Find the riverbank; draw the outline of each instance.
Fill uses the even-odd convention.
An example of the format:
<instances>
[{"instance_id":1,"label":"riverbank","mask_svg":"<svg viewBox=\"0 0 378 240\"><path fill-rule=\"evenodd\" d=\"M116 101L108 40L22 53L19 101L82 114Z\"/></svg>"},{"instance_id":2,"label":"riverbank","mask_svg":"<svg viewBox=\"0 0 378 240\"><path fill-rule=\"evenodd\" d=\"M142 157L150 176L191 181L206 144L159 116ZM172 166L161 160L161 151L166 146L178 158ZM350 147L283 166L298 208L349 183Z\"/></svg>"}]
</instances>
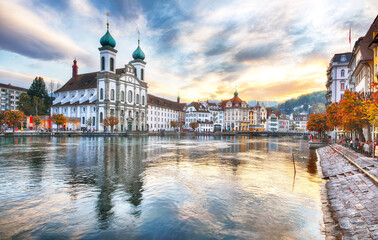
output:
<instances>
[{"instance_id":1,"label":"riverbank","mask_svg":"<svg viewBox=\"0 0 378 240\"><path fill-rule=\"evenodd\" d=\"M308 139L309 133L291 132L177 132L173 131L167 132L162 133L162 132L116 132L110 133L112 132L87 132L71 131L49 132L22 131L21 131L16 132L8 132L0 133L0 137L17 137L22 136L49 137L53 136L72 137L76 137L80 136L87 137L105 137L103 136L112 137L116 137L139 136L260 136L265 137L270 136L274 137L287 136L294 136L298 138Z\"/></svg>"},{"instance_id":2,"label":"riverbank","mask_svg":"<svg viewBox=\"0 0 378 240\"><path fill-rule=\"evenodd\" d=\"M323 186L322 193L322 198L326 239L378 239L378 186L376 182L362 171L363 170L376 178L378 175L378 163L374 159L370 158L339 145L332 145L320 148L317 151L322 177L328 180ZM361 169L351 163L344 157L341 154L355 162Z\"/></svg>"}]
</instances>

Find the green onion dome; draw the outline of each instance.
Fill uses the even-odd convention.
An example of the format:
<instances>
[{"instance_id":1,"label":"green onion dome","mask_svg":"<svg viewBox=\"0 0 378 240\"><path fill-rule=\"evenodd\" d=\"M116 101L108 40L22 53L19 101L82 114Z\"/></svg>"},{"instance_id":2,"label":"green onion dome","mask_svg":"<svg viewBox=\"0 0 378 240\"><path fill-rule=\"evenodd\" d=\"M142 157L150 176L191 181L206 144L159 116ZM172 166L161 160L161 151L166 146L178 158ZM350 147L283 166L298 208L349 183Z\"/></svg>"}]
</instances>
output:
<instances>
[{"instance_id":1,"label":"green onion dome","mask_svg":"<svg viewBox=\"0 0 378 240\"><path fill-rule=\"evenodd\" d=\"M109 47L114 48L116 45L116 43L114 39L109 32L109 24L107 27L107 31L104 36L100 39L100 44L104 47Z\"/></svg>"},{"instance_id":2,"label":"green onion dome","mask_svg":"<svg viewBox=\"0 0 378 240\"><path fill-rule=\"evenodd\" d=\"M138 40L138 45L137 49L133 52L132 56L134 60L139 60L143 61L145 59L145 55L143 51L141 49L139 45L139 41Z\"/></svg>"}]
</instances>

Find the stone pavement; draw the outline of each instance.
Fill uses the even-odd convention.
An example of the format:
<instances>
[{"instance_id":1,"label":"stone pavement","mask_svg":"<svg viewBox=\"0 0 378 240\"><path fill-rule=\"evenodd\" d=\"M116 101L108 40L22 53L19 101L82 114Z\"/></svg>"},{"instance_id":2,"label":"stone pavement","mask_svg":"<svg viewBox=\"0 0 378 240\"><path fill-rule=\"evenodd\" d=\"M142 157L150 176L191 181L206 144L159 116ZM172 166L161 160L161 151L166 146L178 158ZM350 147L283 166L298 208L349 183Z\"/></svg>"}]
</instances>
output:
<instances>
[{"instance_id":1,"label":"stone pavement","mask_svg":"<svg viewBox=\"0 0 378 240\"><path fill-rule=\"evenodd\" d=\"M337 230L333 232L335 233L340 229L342 237L334 235L333 239L360 239L373 239L378 240L378 185L376 183L329 146L325 146L317 150L322 171L323 177L330 179L326 184L328 199L334 220L338 223ZM339 145L331 145L350 158L361 167L377 178L378 176L378 162L370 158ZM327 233L327 223L325 223L326 228ZM330 236L326 238L332 239Z\"/></svg>"}]
</instances>

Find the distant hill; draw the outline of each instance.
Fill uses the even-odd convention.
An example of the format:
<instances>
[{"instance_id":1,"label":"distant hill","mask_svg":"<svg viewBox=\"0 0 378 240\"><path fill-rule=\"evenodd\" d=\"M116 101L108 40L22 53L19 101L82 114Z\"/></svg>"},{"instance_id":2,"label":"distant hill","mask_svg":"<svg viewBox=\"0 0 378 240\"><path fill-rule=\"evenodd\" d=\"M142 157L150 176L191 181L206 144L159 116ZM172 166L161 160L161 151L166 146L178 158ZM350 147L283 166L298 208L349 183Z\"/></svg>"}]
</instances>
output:
<instances>
[{"instance_id":1,"label":"distant hill","mask_svg":"<svg viewBox=\"0 0 378 240\"><path fill-rule=\"evenodd\" d=\"M295 113L307 113L305 114L314 113L324 113L325 111L325 107L326 99L325 97L326 91L318 91L320 92L316 92L309 94L303 95L299 97L291 99L290 99L286 101L280 105L279 110L280 112L288 114Z\"/></svg>"},{"instance_id":2,"label":"distant hill","mask_svg":"<svg viewBox=\"0 0 378 240\"><path fill-rule=\"evenodd\" d=\"M264 104L265 107L277 107L279 104L279 102L275 101L264 101L250 100L252 101L248 101L248 103L249 107L253 107L257 105L257 103L258 101L260 105Z\"/></svg>"}]
</instances>

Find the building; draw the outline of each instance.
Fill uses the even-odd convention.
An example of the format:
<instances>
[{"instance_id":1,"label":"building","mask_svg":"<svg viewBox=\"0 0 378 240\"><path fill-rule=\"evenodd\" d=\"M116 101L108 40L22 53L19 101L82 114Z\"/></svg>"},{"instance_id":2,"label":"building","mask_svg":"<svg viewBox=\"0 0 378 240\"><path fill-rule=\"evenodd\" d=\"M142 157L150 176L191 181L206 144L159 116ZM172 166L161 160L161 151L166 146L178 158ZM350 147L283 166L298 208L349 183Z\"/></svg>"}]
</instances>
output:
<instances>
[{"instance_id":1,"label":"building","mask_svg":"<svg viewBox=\"0 0 378 240\"><path fill-rule=\"evenodd\" d=\"M266 131L278 131L279 127L279 116L278 112L273 110L274 109L268 108L267 109L267 115L268 115L265 122L265 127Z\"/></svg>"},{"instance_id":2,"label":"building","mask_svg":"<svg viewBox=\"0 0 378 240\"><path fill-rule=\"evenodd\" d=\"M147 129L151 132L162 131L160 130L169 131L173 131L179 128L180 124L184 124L185 114L185 109L186 103L180 103L180 98L178 97L176 102L165 99L149 94L148 95L147 102L148 106L147 119ZM177 123L177 126L172 125L171 122Z\"/></svg>"},{"instance_id":3,"label":"building","mask_svg":"<svg viewBox=\"0 0 378 240\"><path fill-rule=\"evenodd\" d=\"M349 81L350 86L351 90L360 93L365 93L370 92L370 85L374 78L374 60L373 56L374 52L369 47L373 40L373 33L378 31L378 15L364 37L361 37L356 41L354 45L350 62L348 66L350 68Z\"/></svg>"},{"instance_id":4,"label":"building","mask_svg":"<svg viewBox=\"0 0 378 240\"><path fill-rule=\"evenodd\" d=\"M234 97L228 100L224 100L221 102L224 110L224 129L227 131L249 131L249 109L247 103L238 97L238 93L236 90L234 93Z\"/></svg>"},{"instance_id":5,"label":"building","mask_svg":"<svg viewBox=\"0 0 378 240\"><path fill-rule=\"evenodd\" d=\"M307 126L308 116L303 114L293 114L293 119L292 124L293 130L302 131L307 131Z\"/></svg>"},{"instance_id":6,"label":"building","mask_svg":"<svg viewBox=\"0 0 378 240\"><path fill-rule=\"evenodd\" d=\"M214 131L214 125L212 120L212 115L208 107L201 102L193 102L188 104L186 108L185 129L191 129L190 124L192 122L198 122L199 124L198 129L197 127L196 131L206 132L210 132Z\"/></svg>"},{"instance_id":7,"label":"building","mask_svg":"<svg viewBox=\"0 0 378 240\"><path fill-rule=\"evenodd\" d=\"M0 83L0 111L16 110L18 105L19 97L21 93L26 93L28 89L23 88L14 86L10 84L4 84Z\"/></svg>"},{"instance_id":8,"label":"building","mask_svg":"<svg viewBox=\"0 0 378 240\"><path fill-rule=\"evenodd\" d=\"M373 63L374 69L373 68L374 75L373 73L374 82L378 82L378 31L374 31L373 34L373 39L369 45L369 50L370 48L373 52Z\"/></svg>"},{"instance_id":9,"label":"building","mask_svg":"<svg viewBox=\"0 0 378 240\"><path fill-rule=\"evenodd\" d=\"M348 78L349 70L348 66L352 55L349 51L344 53L335 54L331 60L328 67L327 72L327 79L326 88L327 86L326 98L327 100L326 105L333 103L338 103L343 97L345 90L349 89Z\"/></svg>"},{"instance_id":10,"label":"building","mask_svg":"<svg viewBox=\"0 0 378 240\"><path fill-rule=\"evenodd\" d=\"M126 64L121 68L116 69L117 61L117 50L115 49L116 43L109 31L109 23L107 23L107 30L104 36L100 40L101 47L99 49L99 71L82 74L78 74L78 66L75 58L72 68L72 77L64 86L55 92L55 99L51 108L51 114L63 114L68 118L81 118L81 126L86 128L88 119L91 119L92 124L90 128L97 131L105 131L104 119L111 116L117 117L120 121L114 128L120 131L145 131L147 122L147 83L145 80L145 55L141 49L139 38L137 49L132 53L133 60Z\"/></svg>"},{"instance_id":11,"label":"building","mask_svg":"<svg viewBox=\"0 0 378 240\"><path fill-rule=\"evenodd\" d=\"M263 103L261 106L258 101L257 103L258 104L251 109L250 108L249 115L249 127L250 131L265 131L265 125L267 118L267 110Z\"/></svg>"},{"instance_id":12,"label":"building","mask_svg":"<svg viewBox=\"0 0 378 240\"><path fill-rule=\"evenodd\" d=\"M290 119L285 116L281 114L278 119L278 131L281 132L288 132L290 129Z\"/></svg>"},{"instance_id":13,"label":"building","mask_svg":"<svg viewBox=\"0 0 378 240\"><path fill-rule=\"evenodd\" d=\"M223 131L224 129L224 111L223 111L221 103L210 102L208 101L204 101L200 103L207 108L210 113L210 117L209 122L213 122L214 127L214 131Z\"/></svg>"}]
</instances>

